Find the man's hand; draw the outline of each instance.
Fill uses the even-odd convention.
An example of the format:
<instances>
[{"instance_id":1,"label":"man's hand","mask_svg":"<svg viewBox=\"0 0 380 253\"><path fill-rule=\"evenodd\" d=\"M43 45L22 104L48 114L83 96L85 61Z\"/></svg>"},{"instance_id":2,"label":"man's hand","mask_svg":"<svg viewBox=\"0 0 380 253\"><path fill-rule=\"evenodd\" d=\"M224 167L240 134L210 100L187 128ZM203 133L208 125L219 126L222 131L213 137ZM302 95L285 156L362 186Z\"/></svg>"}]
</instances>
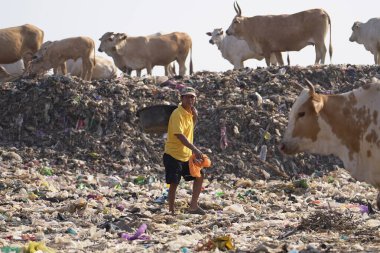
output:
<instances>
[{"instance_id":1,"label":"man's hand","mask_svg":"<svg viewBox=\"0 0 380 253\"><path fill-rule=\"evenodd\" d=\"M194 148L193 152L195 155L197 160L198 159L202 160L203 159L202 155L203 155L201 151L197 148L195 146L195 150Z\"/></svg>"}]
</instances>

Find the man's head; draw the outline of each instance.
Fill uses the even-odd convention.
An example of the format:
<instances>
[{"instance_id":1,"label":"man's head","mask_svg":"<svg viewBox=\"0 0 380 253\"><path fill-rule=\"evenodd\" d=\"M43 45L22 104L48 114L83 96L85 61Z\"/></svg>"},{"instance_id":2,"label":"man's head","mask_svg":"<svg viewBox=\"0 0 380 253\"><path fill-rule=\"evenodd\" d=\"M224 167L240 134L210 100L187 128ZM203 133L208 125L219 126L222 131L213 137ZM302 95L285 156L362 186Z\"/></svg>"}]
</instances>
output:
<instances>
[{"instance_id":1,"label":"man's head","mask_svg":"<svg viewBox=\"0 0 380 253\"><path fill-rule=\"evenodd\" d=\"M186 96L192 96L196 97L196 92L194 88L190 87L185 87L183 88L182 88L180 93L181 95L181 97Z\"/></svg>"},{"instance_id":2,"label":"man's head","mask_svg":"<svg viewBox=\"0 0 380 253\"><path fill-rule=\"evenodd\" d=\"M194 88L190 87L184 87L181 91L180 93L181 97L182 106L186 109L190 108L194 106L196 101L196 92Z\"/></svg>"}]
</instances>

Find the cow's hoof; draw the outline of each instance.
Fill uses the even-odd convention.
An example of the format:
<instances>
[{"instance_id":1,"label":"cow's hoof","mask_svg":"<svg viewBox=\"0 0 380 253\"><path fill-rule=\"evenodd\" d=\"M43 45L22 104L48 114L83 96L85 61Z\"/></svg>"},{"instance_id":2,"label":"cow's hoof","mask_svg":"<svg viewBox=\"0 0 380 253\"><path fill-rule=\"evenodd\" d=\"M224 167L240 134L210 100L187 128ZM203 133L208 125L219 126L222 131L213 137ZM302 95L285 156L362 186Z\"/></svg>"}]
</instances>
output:
<instances>
[{"instance_id":1,"label":"cow's hoof","mask_svg":"<svg viewBox=\"0 0 380 253\"><path fill-rule=\"evenodd\" d=\"M376 204L379 211L380 209L380 191L377 196L377 199Z\"/></svg>"}]
</instances>

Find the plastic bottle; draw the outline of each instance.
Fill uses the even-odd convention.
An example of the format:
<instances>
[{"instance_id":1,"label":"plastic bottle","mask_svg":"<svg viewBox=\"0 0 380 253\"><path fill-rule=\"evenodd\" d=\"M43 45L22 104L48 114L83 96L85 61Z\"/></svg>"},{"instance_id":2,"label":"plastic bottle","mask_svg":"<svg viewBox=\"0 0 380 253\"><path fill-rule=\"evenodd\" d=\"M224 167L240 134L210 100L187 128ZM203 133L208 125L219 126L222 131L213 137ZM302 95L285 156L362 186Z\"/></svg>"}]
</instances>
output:
<instances>
[{"instance_id":1,"label":"plastic bottle","mask_svg":"<svg viewBox=\"0 0 380 253\"><path fill-rule=\"evenodd\" d=\"M261 147L260 154L260 159L263 161L267 160L266 159L267 151L267 147L266 145L262 145Z\"/></svg>"},{"instance_id":2,"label":"plastic bottle","mask_svg":"<svg viewBox=\"0 0 380 253\"><path fill-rule=\"evenodd\" d=\"M214 234L217 234L218 230L218 226L216 224L214 225L213 226L212 230Z\"/></svg>"}]
</instances>

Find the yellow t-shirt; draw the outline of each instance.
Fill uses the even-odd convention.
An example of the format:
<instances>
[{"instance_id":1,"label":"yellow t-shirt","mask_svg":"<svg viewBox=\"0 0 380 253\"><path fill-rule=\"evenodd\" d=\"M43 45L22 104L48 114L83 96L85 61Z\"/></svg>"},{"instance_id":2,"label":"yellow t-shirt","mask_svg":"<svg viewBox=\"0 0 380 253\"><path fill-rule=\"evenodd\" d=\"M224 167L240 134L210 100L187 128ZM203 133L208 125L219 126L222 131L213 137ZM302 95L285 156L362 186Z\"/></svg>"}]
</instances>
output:
<instances>
[{"instance_id":1,"label":"yellow t-shirt","mask_svg":"<svg viewBox=\"0 0 380 253\"><path fill-rule=\"evenodd\" d=\"M168 125L168 130L167 139L165 144L165 148L164 152L170 155L176 159L185 162L189 160L192 153L190 149L183 145L181 141L174 134L183 134L187 138L190 143L193 143L194 126L193 119L193 115L184 109L181 104L174 110L170 117Z\"/></svg>"}]
</instances>

